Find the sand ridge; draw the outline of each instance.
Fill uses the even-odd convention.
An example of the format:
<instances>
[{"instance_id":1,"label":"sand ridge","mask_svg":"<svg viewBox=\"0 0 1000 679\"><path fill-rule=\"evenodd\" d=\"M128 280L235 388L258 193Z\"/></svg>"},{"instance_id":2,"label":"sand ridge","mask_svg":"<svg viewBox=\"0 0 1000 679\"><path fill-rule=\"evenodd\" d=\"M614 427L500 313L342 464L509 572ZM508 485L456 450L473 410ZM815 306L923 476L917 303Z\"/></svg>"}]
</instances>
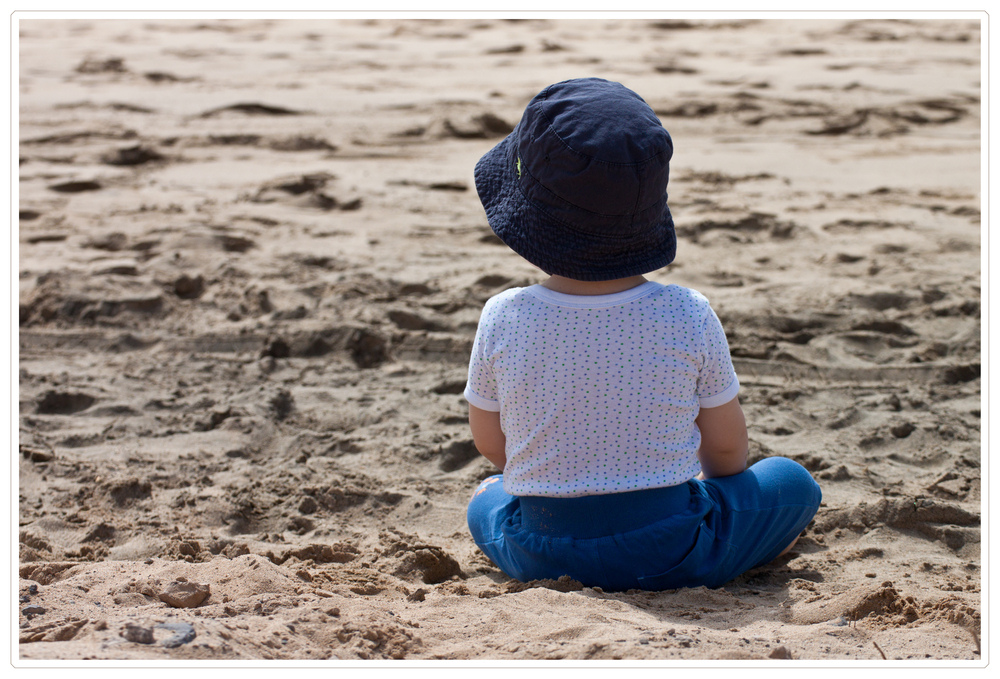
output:
<instances>
[{"instance_id":1,"label":"sand ridge","mask_svg":"<svg viewBox=\"0 0 1000 679\"><path fill-rule=\"evenodd\" d=\"M19 21L19 659L740 660L981 660L980 32L978 20L596 20L402 19L305 21L33 19ZM677 261L649 278L693 287L708 296L725 326L741 383L754 460L779 453L801 462L822 485L824 505L792 553L717 589L611 593L564 580L517 583L492 566L468 537L463 511L470 492L493 469L472 446L461 389L482 302L505 288L538 282L542 275L503 246L487 226L471 177L475 160L513 128L529 98L550 82L583 75L619 80L647 98L676 142L669 192L679 240Z\"/></svg>"}]
</instances>

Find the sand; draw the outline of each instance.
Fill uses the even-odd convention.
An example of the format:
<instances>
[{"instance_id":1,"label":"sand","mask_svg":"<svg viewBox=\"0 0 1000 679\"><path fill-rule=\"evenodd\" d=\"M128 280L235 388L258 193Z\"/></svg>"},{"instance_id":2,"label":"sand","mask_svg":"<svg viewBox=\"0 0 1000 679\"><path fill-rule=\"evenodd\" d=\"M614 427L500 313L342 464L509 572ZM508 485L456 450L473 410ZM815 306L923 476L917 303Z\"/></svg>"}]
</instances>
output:
<instances>
[{"instance_id":1,"label":"sand","mask_svg":"<svg viewBox=\"0 0 1000 679\"><path fill-rule=\"evenodd\" d=\"M19 387L17 664L61 660L581 660L946 661L982 665L981 468L980 29L978 19L534 19L489 18L338 20L112 18L21 20L19 27ZM465 500L492 468L473 448L461 392L482 302L505 288L539 282L544 276L501 245L488 228L471 179L475 161L513 127L530 97L551 82L584 75L619 80L646 97L676 141L669 192L679 236L677 261L649 278L692 287L709 297L726 327L741 383L753 459L783 454L805 465L823 487L824 504L792 553L716 589L608 593L570 580L517 583L478 552L465 529Z\"/></svg>"}]
</instances>

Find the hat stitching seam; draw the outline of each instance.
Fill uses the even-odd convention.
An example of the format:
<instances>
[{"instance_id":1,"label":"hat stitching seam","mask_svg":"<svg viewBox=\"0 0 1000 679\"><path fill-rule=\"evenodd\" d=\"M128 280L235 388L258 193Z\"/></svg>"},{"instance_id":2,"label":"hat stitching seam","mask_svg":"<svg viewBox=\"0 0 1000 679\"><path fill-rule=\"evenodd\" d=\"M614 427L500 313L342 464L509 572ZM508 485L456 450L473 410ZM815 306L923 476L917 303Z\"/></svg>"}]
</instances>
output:
<instances>
[{"instance_id":1,"label":"hat stitching seam","mask_svg":"<svg viewBox=\"0 0 1000 679\"><path fill-rule=\"evenodd\" d=\"M665 150L660 151L643 159L632 162L619 162L607 160L603 160L575 149L556 131L547 116L543 112L542 116L549 122L548 127L557 140L564 146L567 151L579 157L587 159L592 162L607 166L626 168L629 167L636 167L648 164L669 152ZM671 155L673 150L671 145L669 151ZM532 137L533 142L536 137Z\"/></svg>"},{"instance_id":2,"label":"hat stitching seam","mask_svg":"<svg viewBox=\"0 0 1000 679\"><path fill-rule=\"evenodd\" d=\"M644 159L630 163L622 163L597 159L573 148L556 130L552 118L544 111L538 106L538 115L547 123L546 127L552 130L553 135L564 145L567 150L575 154L589 159L594 162L621 167L626 167L644 164L651 161L659 156L663 155L667 151L660 151ZM553 86L550 86L544 90L544 99L548 100L548 91ZM672 144L669 144L671 156L673 151ZM661 123L660 128L663 129Z\"/></svg>"}]
</instances>

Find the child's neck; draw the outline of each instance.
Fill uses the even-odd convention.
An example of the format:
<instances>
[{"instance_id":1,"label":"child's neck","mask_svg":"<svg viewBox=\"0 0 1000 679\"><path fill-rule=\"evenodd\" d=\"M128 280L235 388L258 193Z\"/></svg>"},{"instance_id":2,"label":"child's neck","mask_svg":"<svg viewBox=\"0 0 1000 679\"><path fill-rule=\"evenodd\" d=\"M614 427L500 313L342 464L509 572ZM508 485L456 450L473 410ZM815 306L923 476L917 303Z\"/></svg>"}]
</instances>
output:
<instances>
[{"instance_id":1,"label":"child's neck","mask_svg":"<svg viewBox=\"0 0 1000 679\"><path fill-rule=\"evenodd\" d=\"M618 293L638 286L646 282L645 277L641 275L605 281L581 281L552 274L549 279L541 283L542 286L557 292L575 295L601 295Z\"/></svg>"}]
</instances>

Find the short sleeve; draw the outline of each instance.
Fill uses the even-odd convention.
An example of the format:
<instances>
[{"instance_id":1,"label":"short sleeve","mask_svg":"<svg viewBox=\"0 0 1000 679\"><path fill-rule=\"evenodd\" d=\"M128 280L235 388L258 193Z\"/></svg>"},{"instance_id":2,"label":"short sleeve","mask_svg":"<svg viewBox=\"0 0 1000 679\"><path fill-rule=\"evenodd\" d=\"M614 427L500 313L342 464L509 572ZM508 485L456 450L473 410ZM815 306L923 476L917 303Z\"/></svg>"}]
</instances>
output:
<instances>
[{"instance_id":1,"label":"short sleeve","mask_svg":"<svg viewBox=\"0 0 1000 679\"><path fill-rule=\"evenodd\" d=\"M724 405L736 397L739 391L739 384L732 360L727 340L722 325L714 311L710 307L705 317L704 330L704 351L702 368L698 376L697 392L700 408L711 408Z\"/></svg>"},{"instance_id":2,"label":"short sleeve","mask_svg":"<svg viewBox=\"0 0 1000 679\"><path fill-rule=\"evenodd\" d=\"M486 411L497 412L501 411L497 390L497 383L488 359L491 330L493 322L493 305L487 304L482 314L471 354L467 382L464 394L465 399L472 405Z\"/></svg>"}]
</instances>

